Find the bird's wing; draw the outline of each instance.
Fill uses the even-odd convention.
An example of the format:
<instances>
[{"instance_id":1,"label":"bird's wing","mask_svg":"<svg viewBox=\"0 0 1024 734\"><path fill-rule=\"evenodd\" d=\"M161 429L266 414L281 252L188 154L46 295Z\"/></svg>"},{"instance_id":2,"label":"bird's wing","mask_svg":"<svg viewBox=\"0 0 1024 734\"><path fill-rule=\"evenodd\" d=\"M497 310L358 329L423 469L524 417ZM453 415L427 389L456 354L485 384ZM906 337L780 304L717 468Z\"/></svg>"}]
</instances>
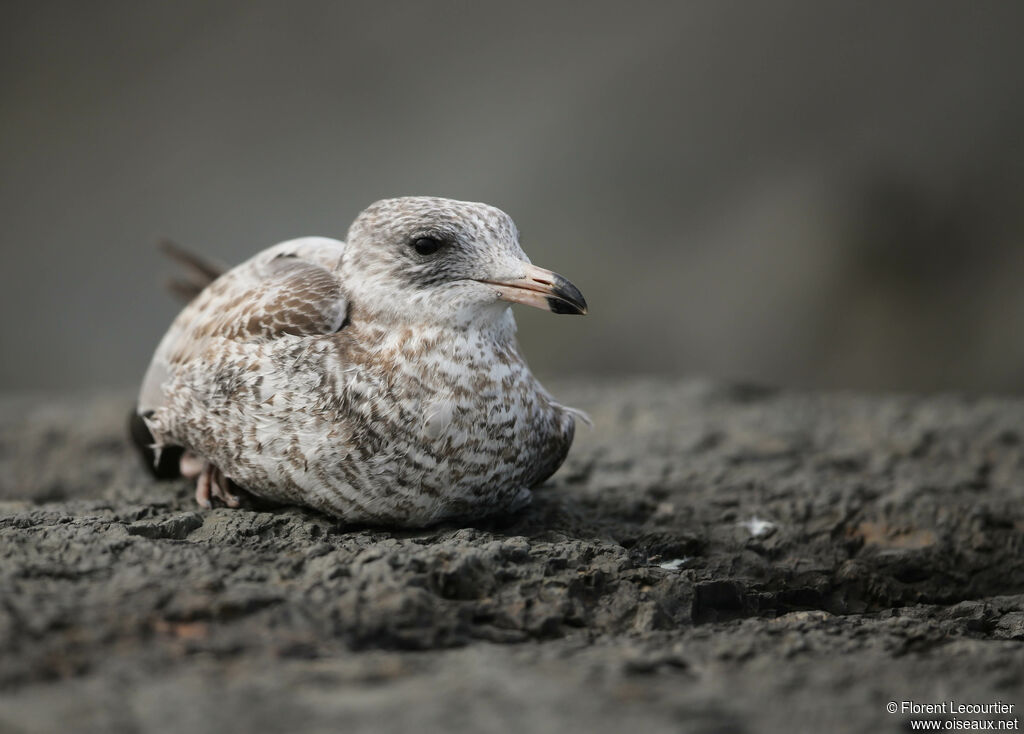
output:
<instances>
[{"instance_id":1,"label":"bird's wing","mask_svg":"<svg viewBox=\"0 0 1024 734\"><path fill-rule=\"evenodd\" d=\"M165 255L182 267L183 271L181 275L168 281L167 285L170 291L178 296L186 303L190 302L208 286L225 272L227 268L217 263L210 262L201 256L182 247L170 239L162 238L159 244L160 248Z\"/></svg>"},{"instance_id":2,"label":"bird's wing","mask_svg":"<svg viewBox=\"0 0 1024 734\"><path fill-rule=\"evenodd\" d=\"M247 342L269 341L284 335L317 335L337 332L345 324L348 304L338 272L344 249L344 242L326 238L308 237L278 244L263 251L219 277L202 290L177 317L157 349L143 383L137 411L143 415L164 405L163 386L176 367L200 357L211 341L224 339Z\"/></svg>"}]
</instances>

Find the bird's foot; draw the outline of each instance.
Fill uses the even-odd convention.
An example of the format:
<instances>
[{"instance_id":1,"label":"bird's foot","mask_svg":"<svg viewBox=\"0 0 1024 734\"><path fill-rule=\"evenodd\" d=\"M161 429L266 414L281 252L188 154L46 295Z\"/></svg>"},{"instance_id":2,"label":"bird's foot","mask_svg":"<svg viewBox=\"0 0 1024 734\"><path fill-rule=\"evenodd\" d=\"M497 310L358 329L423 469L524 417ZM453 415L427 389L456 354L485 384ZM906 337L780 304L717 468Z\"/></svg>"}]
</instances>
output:
<instances>
[{"instance_id":1,"label":"bird's foot","mask_svg":"<svg viewBox=\"0 0 1024 734\"><path fill-rule=\"evenodd\" d=\"M189 479L194 479L200 475L206 462L200 457L190 451L185 450L182 454L179 460L179 471L182 477Z\"/></svg>"},{"instance_id":2,"label":"bird's foot","mask_svg":"<svg viewBox=\"0 0 1024 734\"><path fill-rule=\"evenodd\" d=\"M219 500L226 506L233 509L240 507L240 500L234 491L237 487L212 463L203 461L198 471L196 482L195 498L198 505L206 509L212 508L212 499L215 498ZM184 468L185 456L182 460L182 474L187 476ZM196 462L196 457L192 454L191 459ZM190 466L190 470L194 467Z\"/></svg>"}]
</instances>

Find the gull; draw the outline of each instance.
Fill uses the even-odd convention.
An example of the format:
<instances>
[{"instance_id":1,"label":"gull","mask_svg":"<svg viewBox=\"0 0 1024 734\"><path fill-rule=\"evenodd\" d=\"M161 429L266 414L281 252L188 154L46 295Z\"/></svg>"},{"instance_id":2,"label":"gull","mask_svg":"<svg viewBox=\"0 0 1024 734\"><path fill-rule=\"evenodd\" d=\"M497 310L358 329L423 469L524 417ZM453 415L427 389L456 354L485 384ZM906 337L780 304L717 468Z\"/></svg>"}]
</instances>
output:
<instances>
[{"instance_id":1,"label":"gull","mask_svg":"<svg viewBox=\"0 0 1024 734\"><path fill-rule=\"evenodd\" d=\"M276 244L223 274L187 257L205 280L159 343L142 383L135 420L135 440L160 464L161 455L178 457L176 469L196 482L196 502L208 509L215 498L230 508L240 506L234 486L271 501L308 506L351 523L414 527L517 510L530 501L531 489L551 476L566 459L581 412L560 403L535 379L518 349L511 303L525 304L560 314L586 314L588 305L578 288L559 274L533 265L520 247L518 230L509 215L490 205L430 197L406 197L377 201L358 215L344 241L310 236Z\"/></svg>"}]
</instances>

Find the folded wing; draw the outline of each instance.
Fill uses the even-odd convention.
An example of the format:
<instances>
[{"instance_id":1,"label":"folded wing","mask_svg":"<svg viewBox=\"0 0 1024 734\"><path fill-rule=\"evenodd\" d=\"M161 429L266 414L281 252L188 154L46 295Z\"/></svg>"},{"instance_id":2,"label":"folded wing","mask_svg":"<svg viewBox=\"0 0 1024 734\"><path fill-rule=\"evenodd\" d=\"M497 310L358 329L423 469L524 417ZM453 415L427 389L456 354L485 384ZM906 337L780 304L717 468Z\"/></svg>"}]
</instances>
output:
<instances>
[{"instance_id":1,"label":"folded wing","mask_svg":"<svg viewBox=\"0 0 1024 734\"><path fill-rule=\"evenodd\" d=\"M327 238L309 237L281 243L265 250L212 281L179 314L156 350L140 391L138 413L144 416L165 404L163 386L176 368L203 355L211 340L268 341L287 335L317 335L337 332L345 325L348 305L338 272L344 249L344 242Z\"/></svg>"}]
</instances>

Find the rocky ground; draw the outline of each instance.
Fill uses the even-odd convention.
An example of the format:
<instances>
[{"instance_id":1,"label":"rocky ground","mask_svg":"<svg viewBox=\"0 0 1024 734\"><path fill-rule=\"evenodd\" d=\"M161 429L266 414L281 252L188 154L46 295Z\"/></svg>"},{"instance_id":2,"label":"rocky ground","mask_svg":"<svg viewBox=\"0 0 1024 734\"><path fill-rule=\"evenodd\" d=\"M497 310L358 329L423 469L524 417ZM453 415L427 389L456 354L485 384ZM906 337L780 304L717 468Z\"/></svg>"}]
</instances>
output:
<instances>
[{"instance_id":1,"label":"rocky ground","mask_svg":"<svg viewBox=\"0 0 1024 734\"><path fill-rule=\"evenodd\" d=\"M706 732L902 730L911 716L886 712L889 701L1015 704L1013 714L953 715L955 719L1013 719L1024 702L1024 401L1005 399L797 394L743 386L633 380L552 385L559 397L592 413L594 430L582 429L567 463L521 514L498 521L412 532L350 527L304 509L198 510L185 483L148 480L123 440L128 396L0 400L0 732L357 731Z\"/></svg>"}]
</instances>

